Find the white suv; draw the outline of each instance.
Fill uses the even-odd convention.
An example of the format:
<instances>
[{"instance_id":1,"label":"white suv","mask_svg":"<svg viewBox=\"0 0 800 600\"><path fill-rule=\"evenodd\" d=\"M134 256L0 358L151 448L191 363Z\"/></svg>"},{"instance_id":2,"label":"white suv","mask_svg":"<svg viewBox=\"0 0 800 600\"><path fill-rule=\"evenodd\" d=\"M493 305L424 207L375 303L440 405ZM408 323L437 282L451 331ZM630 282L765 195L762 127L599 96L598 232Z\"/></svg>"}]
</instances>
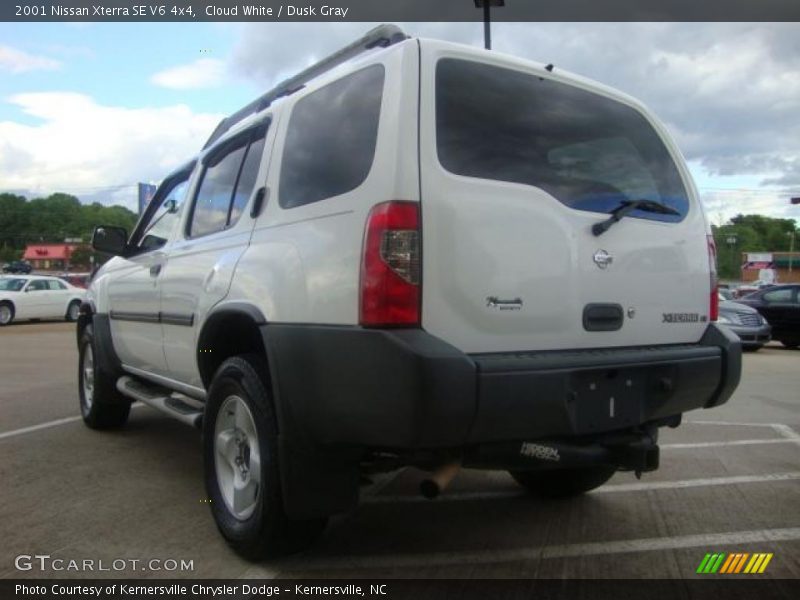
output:
<instances>
[{"instance_id":1,"label":"white suv","mask_svg":"<svg viewBox=\"0 0 800 600\"><path fill-rule=\"evenodd\" d=\"M508 469L520 484L535 493L562 497L602 485L617 470L649 471L658 467L657 428L678 425L685 410L717 406L728 399L739 382L741 354L738 339L718 325L713 240L686 164L662 125L639 103L613 90L561 71L499 54L439 41L409 39L393 26L383 26L276 88L222 122L197 158L166 178L131 236L111 226L95 229L94 247L117 255L94 278L78 326L81 407L87 425L98 428L123 425L132 400L140 400L203 430L207 492L219 530L238 552L253 558L300 549L320 531L327 517L353 507L363 475L413 465L433 472L421 491L431 497L441 492L459 468Z\"/></svg>"}]
</instances>

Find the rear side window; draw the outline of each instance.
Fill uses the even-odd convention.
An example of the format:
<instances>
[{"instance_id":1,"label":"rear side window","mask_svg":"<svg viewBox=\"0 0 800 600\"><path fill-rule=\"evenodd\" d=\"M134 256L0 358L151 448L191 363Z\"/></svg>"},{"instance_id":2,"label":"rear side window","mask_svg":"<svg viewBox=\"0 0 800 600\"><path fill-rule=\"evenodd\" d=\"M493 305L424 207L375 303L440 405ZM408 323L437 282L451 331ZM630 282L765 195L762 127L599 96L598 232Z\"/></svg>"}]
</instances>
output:
<instances>
[{"instance_id":1,"label":"rear side window","mask_svg":"<svg viewBox=\"0 0 800 600\"><path fill-rule=\"evenodd\" d=\"M763 293L763 299L768 303L790 303L793 301L794 291L792 288L784 288Z\"/></svg>"},{"instance_id":2,"label":"rear side window","mask_svg":"<svg viewBox=\"0 0 800 600\"><path fill-rule=\"evenodd\" d=\"M437 149L439 161L446 170L458 175L532 185L543 190L571 208L596 212L611 212L624 201L653 200L677 209L678 215L633 211L629 216L664 221L681 221L686 214L689 205L686 192L676 166L659 136L639 112L617 101L565 84L504 68L457 59L441 59L437 65L436 84Z\"/></svg>"},{"instance_id":3,"label":"rear side window","mask_svg":"<svg viewBox=\"0 0 800 600\"><path fill-rule=\"evenodd\" d=\"M189 237L197 237L220 231L234 225L238 220L255 186L264 146L264 133L263 128L259 134L246 135L235 141L228 143L224 149L212 155L205 163L203 176L196 195L188 230Z\"/></svg>"},{"instance_id":4,"label":"rear side window","mask_svg":"<svg viewBox=\"0 0 800 600\"><path fill-rule=\"evenodd\" d=\"M287 131L280 176L279 203L282 208L297 207L349 192L362 184L369 173L375 153L384 79L383 65L373 65L334 82L306 96L297 102L292 112Z\"/></svg>"},{"instance_id":5,"label":"rear side window","mask_svg":"<svg viewBox=\"0 0 800 600\"><path fill-rule=\"evenodd\" d=\"M65 284L59 281L55 280L48 280L49 289L51 290L58 291L66 290L67 288Z\"/></svg>"}]
</instances>

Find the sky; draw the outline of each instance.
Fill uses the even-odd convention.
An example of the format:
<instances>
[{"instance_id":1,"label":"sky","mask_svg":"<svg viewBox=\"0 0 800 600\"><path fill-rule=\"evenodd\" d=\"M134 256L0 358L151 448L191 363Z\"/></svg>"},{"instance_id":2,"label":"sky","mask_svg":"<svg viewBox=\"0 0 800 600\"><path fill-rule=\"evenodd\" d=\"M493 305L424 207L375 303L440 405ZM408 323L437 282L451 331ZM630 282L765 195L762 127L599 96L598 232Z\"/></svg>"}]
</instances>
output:
<instances>
[{"instance_id":1,"label":"sky","mask_svg":"<svg viewBox=\"0 0 800 600\"><path fill-rule=\"evenodd\" d=\"M83 201L136 207L136 182L155 182L196 153L220 119L244 105L274 84L360 36L374 23L91 23L0 23L0 192L11 191L31 198L60 190L77 196ZM711 222L721 223L739 212L800 219L800 207L789 205L788 198L800 195L800 23L493 23L493 50L545 63L600 81L644 101L668 127L689 163ZM400 23L408 34L482 46L482 23Z\"/></svg>"}]
</instances>

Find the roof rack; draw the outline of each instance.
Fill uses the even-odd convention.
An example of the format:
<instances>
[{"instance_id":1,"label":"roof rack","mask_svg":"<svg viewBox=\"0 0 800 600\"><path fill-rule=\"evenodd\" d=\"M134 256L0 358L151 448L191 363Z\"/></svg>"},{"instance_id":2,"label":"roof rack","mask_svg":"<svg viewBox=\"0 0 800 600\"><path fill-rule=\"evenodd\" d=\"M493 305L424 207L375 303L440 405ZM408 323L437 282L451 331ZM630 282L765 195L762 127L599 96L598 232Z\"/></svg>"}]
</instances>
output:
<instances>
[{"instance_id":1,"label":"roof rack","mask_svg":"<svg viewBox=\"0 0 800 600\"><path fill-rule=\"evenodd\" d=\"M277 99L291 94L299 90L309 81L360 54L375 47L387 47L409 38L397 25L383 24L372 29L362 37L292 77L285 80L255 100L221 121L203 147L203 151L211 145L235 125L249 116L257 113L267 108Z\"/></svg>"}]
</instances>

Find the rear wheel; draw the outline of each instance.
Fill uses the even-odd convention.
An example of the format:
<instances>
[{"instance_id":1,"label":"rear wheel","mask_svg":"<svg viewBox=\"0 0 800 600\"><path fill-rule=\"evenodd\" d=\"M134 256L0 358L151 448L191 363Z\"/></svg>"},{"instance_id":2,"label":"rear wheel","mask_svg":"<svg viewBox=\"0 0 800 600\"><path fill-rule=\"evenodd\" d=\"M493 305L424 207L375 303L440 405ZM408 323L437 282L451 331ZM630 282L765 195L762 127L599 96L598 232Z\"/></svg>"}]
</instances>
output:
<instances>
[{"instance_id":1,"label":"rear wheel","mask_svg":"<svg viewBox=\"0 0 800 600\"><path fill-rule=\"evenodd\" d=\"M81 412L84 422L93 429L106 429L119 427L125 424L128 418L131 404L130 400L123 396L116 390L114 378L99 368L97 361L97 345L94 338L92 325L87 325L81 338L79 350L79 364L78 368L79 394Z\"/></svg>"},{"instance_id":2,"label":"rear wheel","mask_svg":"<svg viewBox=\"0 0 800 600\"><path fill-rule=\"evenodd\" d=\"M9 324L13 321L15 313L13 305L9 302L5 301L6 302L0 302L0 326L4 326Z\"/></svg>"},{"instance_id":3,"label":"rear wheel","mask_svg":"<svg viewBox=\"0 0 800 600\"><path fill-rule=\"evenodd\" d=\"M615 467L600 466L586 468L531 471L508 471L519 484L530 492L541 497L560 498L578 495L599 487L608 481L616 471Z\"/></svg>"},{"instance_id":4,"label":"rear wheel","mask_svg":"<svg viewBox=\"0 0 800 600\"><path fill-rule=\"evenodd\" d=\"M211 384L203 424L205 479L213 516L221 533L235 551L246 558L253 560L296 552L307 546L322 532L326 519L290 520L284 511L278 455L278 431L277 420L265 375L268 365L259 355L243 355L228 359L218 369Z\"/></svg>"},{"instance_id":5,"label":"rear wheel","mask_svg":"<svg viewBox=\"0 0 800 600\"><path fill-rule=\"evenodd\" d=\"M69 305L67 311L65 315L65 319L70 322L76 322L80 315L80 301L74 299Z\"/></svg>"}]
</instances>

